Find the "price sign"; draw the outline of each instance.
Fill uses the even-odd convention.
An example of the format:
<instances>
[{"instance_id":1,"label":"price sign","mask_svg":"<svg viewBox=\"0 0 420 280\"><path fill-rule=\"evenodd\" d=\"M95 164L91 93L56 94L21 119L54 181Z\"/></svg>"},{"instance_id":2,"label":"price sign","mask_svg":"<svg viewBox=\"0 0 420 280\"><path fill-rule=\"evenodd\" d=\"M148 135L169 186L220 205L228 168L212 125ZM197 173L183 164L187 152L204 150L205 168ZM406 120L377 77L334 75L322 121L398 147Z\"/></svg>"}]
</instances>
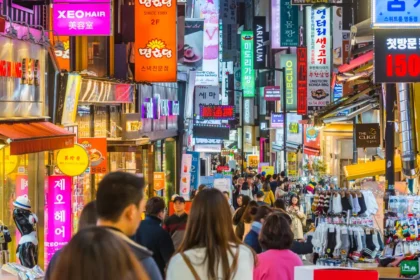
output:
<instances>
[{"instance_id":1,"label":"price sign","mask_svg":"<svg viewBox=\"0 0 420 280\"><path fill-rule=\"evenodd\" d=\"M393 30L375 30L375 83L407 83L418 82L420 78L420 32L417 30L405 30L397 29Z\"/></svg>"}]
</instances>

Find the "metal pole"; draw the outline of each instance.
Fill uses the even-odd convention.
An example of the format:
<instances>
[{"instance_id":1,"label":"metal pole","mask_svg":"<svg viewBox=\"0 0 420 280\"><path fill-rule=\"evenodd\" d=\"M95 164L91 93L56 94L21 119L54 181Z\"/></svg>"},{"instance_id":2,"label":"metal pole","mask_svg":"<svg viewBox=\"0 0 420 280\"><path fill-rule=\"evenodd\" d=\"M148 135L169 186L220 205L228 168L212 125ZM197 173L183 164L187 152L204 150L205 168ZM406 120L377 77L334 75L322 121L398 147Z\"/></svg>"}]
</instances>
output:
<instances>
[{"instance_id":1,"label":"metal pole","mask_svg":"<svg viewBox=\"0 0 420 280\"><path fill-rule=\"evenodd\" d=\"M287 177L287 122L286 103L286 75L285 68L284 66L281 70L283 78L283 93L282 104L284 121L283 128L283 150L284 156L283 154L284 166L284 171Z\"/></svg>"},{"instance_id":2,"label":"metal pole","mask_svg":"<svg viewBox=\"0 0 420 280\"><path fill-rule=\"evenodd\" d=\"M353 151L352 164L357 164L358 162L358 151L356 143L357 139L356 131L357 117L356 115L353 119Z\"/></svg>"},{"instance_id":3,"label":"metal pole","mask_svg":"<svg viewBox=\"0 0 420 280\"><path fill-rule=\"evenodd\" d=\"M242 140L241 138L242 146L242 158L241 171L242 175L244 175L244 171L245 155L245 143L244 139L245 133L245 106L244 108L245 102L245 98L243 93L243 89L239 91L241 91L242 109L242 113L241 117L242 121Z\"/></svg>"},{"instance_id":4,"label":"metal pole","mask_svg":"<svg viewBox=\"0 0 420 280\"><path fill-rule=\"evenodd\" d=\"M395 121L395 115L394 108L396 101L396 84L386 84L385 105L386 103L386 118L385 141L385 156L386 180L384 201L385 209L388 209L388 199L390 195L395 195L394 184L395 186L395 168L394 159L395 153L394 149L395 145L395 137L394 133L395 129L394 125Z\"/></svg>"}]
</instances>

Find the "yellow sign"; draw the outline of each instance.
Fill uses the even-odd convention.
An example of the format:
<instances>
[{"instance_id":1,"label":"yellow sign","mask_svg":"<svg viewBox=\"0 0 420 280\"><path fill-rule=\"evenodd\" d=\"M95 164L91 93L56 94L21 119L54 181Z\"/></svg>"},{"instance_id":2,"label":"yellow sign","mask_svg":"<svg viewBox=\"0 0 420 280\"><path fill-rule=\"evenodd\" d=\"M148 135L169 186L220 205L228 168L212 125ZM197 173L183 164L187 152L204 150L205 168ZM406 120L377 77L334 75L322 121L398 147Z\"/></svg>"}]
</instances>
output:
<instances>
[{"instance_id":1,"label":"yellow sign","mask_svg":"<svg viewBox=\"0 0 420 280\"><path fill-rule=\"evenodd\" d=\"M10 146L6 146L4 149L4 155L5 169L5 173L6 175L12 173L16 169L19 162L19 160L18 156L12 155L10 155Z\"/></svg>"},{"instance_id":2,"label":"yellow sign","mask_svg":"<svg viewBox=\"0 0 420 280\"><path fill-rule=\"evenodd\" d=\"M288 176L297 176L297 154L292 152L293 153L289 152L287 155L288 161Z\"/></svg>"},{"instance_id":3,"label":"yellow sign","mask_svg":"<svg viewBox=\"0 0 420 280\"><path fill-rule=\"evenodd\" d=\"M262 166L261 168L261 172L265 172L266 177L268 175L274 175L274 166Z\"/></svg>"},{"instance_id":4,"label":"yellow sign","mask_svg":"<svg viewBox=\"0 0 420 280\"><path fill-rule=\"evenodd\" d=\"M64 149L60 150L57 154L57 166L63 174L70 176L76 176L80 175L85 172L89 165L89 155L86 149L82 146L76 143L73 148Z\"/></svg>"},{"instance_id":5,"label":"yellow sign","mask_svg":"<svg viewBox=\"0 0 420 280\"><path fill-rule=\"evenodd\" d=\"M259 156L257 155L249 155L248 158L248 167L257 168L258 168L259 160Z\"/></svg>"},{"instance_id":6,"label":"yellow sign","mask_svg":"<svg viewBox=\"0 0 420 280\"><path fill-rule=\"evenodd\" d=\"M154 172L153 175L153 186L155 191L159 191L164 189L165 187L165 173L163 172Z\"/></svg>"}]
</instances>

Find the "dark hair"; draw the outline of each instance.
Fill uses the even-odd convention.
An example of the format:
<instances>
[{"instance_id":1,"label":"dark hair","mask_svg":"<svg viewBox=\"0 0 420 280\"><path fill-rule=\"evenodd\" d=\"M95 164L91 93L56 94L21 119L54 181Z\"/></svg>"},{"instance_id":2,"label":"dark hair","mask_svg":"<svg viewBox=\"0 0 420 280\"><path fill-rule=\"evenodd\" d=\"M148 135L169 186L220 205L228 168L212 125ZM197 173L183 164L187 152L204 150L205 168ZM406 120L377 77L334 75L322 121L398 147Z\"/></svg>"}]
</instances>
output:
<instances>
[{"instance_id":1,"label":"dark hair","mask_svg":"<svg viewBox=\"0 0 420 280\"><path fill-rule=\"evenodd\" d=\"M260 175L262 174L257 174L255 177L260 180L262 176Z\"/></svg>"},{"instance_id":2,"label":"dark hair","mask_svg":"<svg viewBox=\"0 0 420 280\"><path fill-rule=\"evenodd\" d=\"M285 211L286 209L285 204L283 199L278 198L274 203L274 208L279 209L281 209Z\"/></svg>"},{"instance_id":3,"label":"dark hair","mask_svg":"<svg viewBox=\"0 0 420 280\"><path fill-rule=\"evenodd\" d=\"M286 173L285 175L285 171L281 171L280 176L285 177Z\"/></svg>"},{"instance_id":4,"label":"dark hair","mask_svg":"<svg viewBox=\"0 0 420 280\"><path fill-rule=\"evenodd\" d=\"M138 206L144 195L144 183L143 179L133 174L121 172L114 172L106 175L99 184L97 192L96 205L98 218L114 222L118 221L123 212L128 206L133 205Z\"/></svg>"},{"instance_id":5,"label":"dark hair","mask_svg":"<svg viewBox=\"0 0 420 280\"><path fill-rule=\"evenodd\" d=\"M78 229L79 231L87 227L96 225L97 221L97 216L96 201L92 201L87 204L84 207L80 215L78 225Z\"/></svg>"},{"instance_id":6,"label":"dark hair","mask_svg":"<svg viewBox=\"0 0 420 280\"><path fill-rule=\"evenodd\" d=\"M254 175L249 174L246 176L246 180L250 179L254 179Z\"/></svg>"},{"instance_id":7,"label":"dark hair","mask_svg":"<svg viewBox=\"0 0 420 280\"><path fill-rule=\"evenodd\" d=\"M254 201L250 201L246 207L244 213L242 217L242 220L246 223L250 223L253 221L254 217L256 214L259 206L258 206L257 202L253 200Z\"/></svg>"},{"instance_id":8,"label":"dark hair","mask_svg":"<svg viewBox=\"0 0 420 280\"><path fill-rule=\"evenodd\" d=\"M163 199L160 197L152 197L147 201L146 208L146 215L156 216L163 211L164 211L165 207L165 203Z\"/></svg>"},{"instance_id":9,"label":"dark hair","mask_svg":"<svg viewBox=\"0 0 420 280\"><path fill-rule=\"evenodd\" d=\"M259 236L259 240L262 248L265 250L275 249L278 250L290 249L293 243L294 236L289 222L283 214L276 211L271 214L267 216L263 225Z\"/></svg>"},{"instance_id":10,"label":"dark hair","mask_svg":"<svg viewBox=\"0 0 420 280\"><path fill-rule=\"evenodd\" d=\"M265 178L265 182L268 182L269 184L269 182L272 177L272 175L267 175Z\"/></svg>"},{"instance_id":11,"label":"dark hair","mask_svg":"<svg viewBox=\"0 0 420 280\"><path fill-rule=\"evenodd\" d=\"M222 279L232 279L236 273L238 268L238 260L235 256L231 266L229 262L229 255L234 256L232 246L238 249L242 242L236 236L231 225L232 216L228 202L222 193L218 190L213 188L208 188L198 193L192 204L191 211L189 216L183 241L178 250L179 253L192 249L199 248L206 248L206 258L207 266L206 279L216 279L218 274L218 268L221 268L222 274Z\"/></svg>"},{"instance_id":12,"label":"dark hair","mask_svg":"<svg viewBox=\"0 0 420 280\"><path fill-rule=\"evenodd\" d=\"M293 205L292 202L293 198L297 198L298 202L297 201L297 206L300 206L300 197L298 195L294 194L290 197L289 205L291 206Z\"/></svg>"},{"instance_id":13,"label":"dark hair","mask_svg":"<svg viewBox=\"0 0 420 280\"><path fill-rule=\"evenodd\" d=\"M223 191L223 194L227 194L228 196L229 198L230 196L230 195L228 191Z\"/></svg>"},{"instance_id":14,"label":"dark hair","mask_svg":"<svg viewBox=\"0 0 420 280\"><path fill-rule=\"evenodd\" d=\"M263 191L259 191L256 193L256 197L259 198L265 197L264 196L264 192Z\"/></svg>"},{"instance_id":15,"label":"dark hair","mask_svg":"<svg viewBox=\"0 0 420 280\"><path fill-rule=\"evenodd\" d=\"M238 197L242 197L242 206L240 207L244 207L248 206L248 205L251 200L249 196L240 194Z\"/></svg>"},{"instance_id":16,"label":"dark hair","mask_svg":"<svg viewBox=\"0 0 420 280\"><path fill-rule=\"evenodd\" d=\"M273 212L273 211L270 207L266 206L263 205L258 208L257 212L254 217L254 221L259 222L263 219L265 219L269 214Z\"/></svg>"},{"instance_id":17,"label":"dark hair","mask_svg":"<svg viewBox=\"0 0 420 280\"><path fill-rule=\"evenodd\" d=\"M276 209L272 212L275 212L279 214L280 215L285 218L290 225L292 224L292 220L290 215L286 212L281 210Z\"/></svg>"},{"instance_id":18,"label":"dark hair","mask_svg":"<svg viewBox=\"0 0 420 280\"><path fill-rule=\"evenodd\" d=\"M272 176L273 180L277 180L278 178L278 174L275 174Z\"/></svg>"},{"instance_id":19,"label":"dark hair","mask_svg":"<svg viewBox=\"0 0 420 280\"><path fill-rule=\"evenodd\" d=\"M198 191L201 191L207 187L206 185L202 184L200 184L198 188Z\"/></svg>"},{"instance_id":20,"label":"dark hair","mask_svg":"<svg viewBox=\"0 0 420 280\"><path fill-rule=\"evenodd\" d=\"M59 255L56 263L52 272L51 280L69 280L114 279L134 280L141 279L150 279L126 243L114 235L110 230L103 227L88 227L78 232L63 249Z\"/></svg>"},{"instance_id":21,"label":"dark hair","mask_svg":"<svg viewBox=\"0 0 420 280\"><path fill-rule=\"evenodd\" d=\"M263 191L267 192L271 190L271 188L270 184L268 180L266 180L263 185Z\"/></svg>"},{"instance_id":22,"label":"dark hair","mask_svg":"<svg viewBox=\"0 0 420 280\"><path fill-rule=\"evenodd\" d=\"M235 181L233 180L238 180L239 178L240 177L236 175L234 176L233 176L232 180Z\"/></svg>"}]
</instances>

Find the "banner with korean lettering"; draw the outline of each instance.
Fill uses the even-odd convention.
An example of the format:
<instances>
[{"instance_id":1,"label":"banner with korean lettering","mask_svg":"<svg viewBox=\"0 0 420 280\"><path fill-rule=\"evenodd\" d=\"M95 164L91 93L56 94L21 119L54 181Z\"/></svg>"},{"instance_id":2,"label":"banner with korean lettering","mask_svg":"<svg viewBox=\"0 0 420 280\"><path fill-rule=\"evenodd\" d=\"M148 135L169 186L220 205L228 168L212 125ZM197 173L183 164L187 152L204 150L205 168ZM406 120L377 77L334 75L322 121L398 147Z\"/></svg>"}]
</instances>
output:
<instances>
[{"instance_id":1,"label":"banner with korean lettering","mask_svg":"<svg viewBox=\"0 0 420 280\"><path fill-rule=\"evenodd\" d=\"M280 23L276 23L280 25L280 47L297 47L299 44L299 26L298 22L299 8L300 7L291 5L291 0L280 0Z\"/></svg>"},{"instance_id":2,"label":"banner with korean lettering","mask_svg":"<svg viewBox=\"0 0 420 280\"><path fill-rule=\"evenodd\" d=\"M45 255L46 265L50 261L55 252L64 247L70 240L72 236L72 203L71 199L72 189L72 178L69 176L49 176L48 179L47 206L46 204L47 222L47 226L45 236L45 248L46 252Z\"/></svg>"},{"instance_id":3,"label":"banner with korean lettering","mask_svg":"<svg viewBox=\"0 0 420 280\"><path fill-rule=\"evenodd\" d=\"M222 61L234 61L237 56L237 35L236 37L237 31L237 9L236 0L220 0L220 18L222 21L222 36L223 46Z\"/></svg>"},{"instance_id":4,"label":"banner with korean lettering","mask_svg":"<svg viewBox=\"0 0 420 280\"><path fill-rule=\"evenodd\" d=\"M200 105L219 105L220 100L219 87L217 86L196 86L195 90L194 115L199 117L200 113Z\"/></svg>"},{"instance_id":5,"label":"banner with korean lettering","mask_svg":"<svg viewBox=\"0 0 420 280\"><path fill-rule=\"evenodd\" d=\"M200 183L199 178L200 180L200 154L201 153L197 152L188 151L187 154L191 154L192 155L191 172L191 180L190 178L191 185L193 189L197 190Z\"/></svg>"},{"instance_id":6,"label":"banner with korean lettering","mask_svg":"<svg viewBox=\"0 0 420 280\"><path fill-rule=\"evenodd\" d=\"M380 0L372 0L373 9L372 18L372 26L376 28L392 29L397 28L418 28L420 25L420 0L386 0L388 1Z\"/></svg>"},{"instance_id":7,"label":"banner with korean lettering","mask_svg":"<svg viewBox=\"0 0 420 280\"><path fill-rule=\"evenodd\" d=\"M252 31L242 31L241 34L241 83L243 91L243 97L255 97L255 84L254 61L254 48L253 44L254 36Z\"/></svg>"},{"instance_id":8,"label":"banner with korean lettering","mask_svg":"<svg viewBox=\"0 0 420 280\"><path fill-rule=\"evenodd\" d=\"M139 82L177 82L177 77L177 5L176 1L170 0L140 0L135 2L135 59L135 80Z\"/></svg>"},{"instance_id":9,"label":"banner with korean lettering","mask_svg":"<svg viewBox=\"0 0 420 280\"><path fill-rule=\"evenodd\" d=\"M105 174L108 172L107 155L107 138L79 138L78 143L84 147L88 151L89 155L90 163L90 174Z\"/></svg>"},{"instance_id":10,"label":"banner with korean lettering","mask_svg":"<svg viewBox=\"0 0 420 280\"><path fill-rule=\"evenodd\" d=\"M270 30L271 38L271 48L274 49L280 49L281 45L280 44L281 37L280 24L281 19L280 16L281 10L280 6L281 4L281 0L271 0L271 26Z\"/></svg>"},{"instance_id":11,"label":"banner with korean lettering","mask_svg":"<svg viewBox=\"0 0 420 280\"><path fill-rule=\"evenodd\" d=\"M306 9L306 21L308 65L307 78L307 97L308 113L310 114L317 110L319 110L326 106L330 103L331 93L330 77L331 69L331 25L330 8L320 6L315 8L308 6Z\"/></svg>"},{"instance_id":12,"label":"banner with korean lettering","mask_svg":"<svg viewBox=\"0 0 420 280\"><path fill-rule=\"evenodd\" d=\"M281 67L285 69L285 76L286 82L284 83L286 86L285 90L286 92L286 111L296 111L297 107L297 98L296 94L297 88L297 78L296 80L297 72L297 59L295 54L282 54L280 57Z\"/></svg>"},{"instance_id":13,"label":"banner with korean lettering","mask_svg":"<svg viewBox=\"0 0 420 280\"><path fill-rule=\"evenodd\" d=\"M297 114L300 115L306 115L307 113L307 48L303 47L298 47L300 48L297 48L297 79L298 84L297 99Z\"/></svg>"}]
</instances>

